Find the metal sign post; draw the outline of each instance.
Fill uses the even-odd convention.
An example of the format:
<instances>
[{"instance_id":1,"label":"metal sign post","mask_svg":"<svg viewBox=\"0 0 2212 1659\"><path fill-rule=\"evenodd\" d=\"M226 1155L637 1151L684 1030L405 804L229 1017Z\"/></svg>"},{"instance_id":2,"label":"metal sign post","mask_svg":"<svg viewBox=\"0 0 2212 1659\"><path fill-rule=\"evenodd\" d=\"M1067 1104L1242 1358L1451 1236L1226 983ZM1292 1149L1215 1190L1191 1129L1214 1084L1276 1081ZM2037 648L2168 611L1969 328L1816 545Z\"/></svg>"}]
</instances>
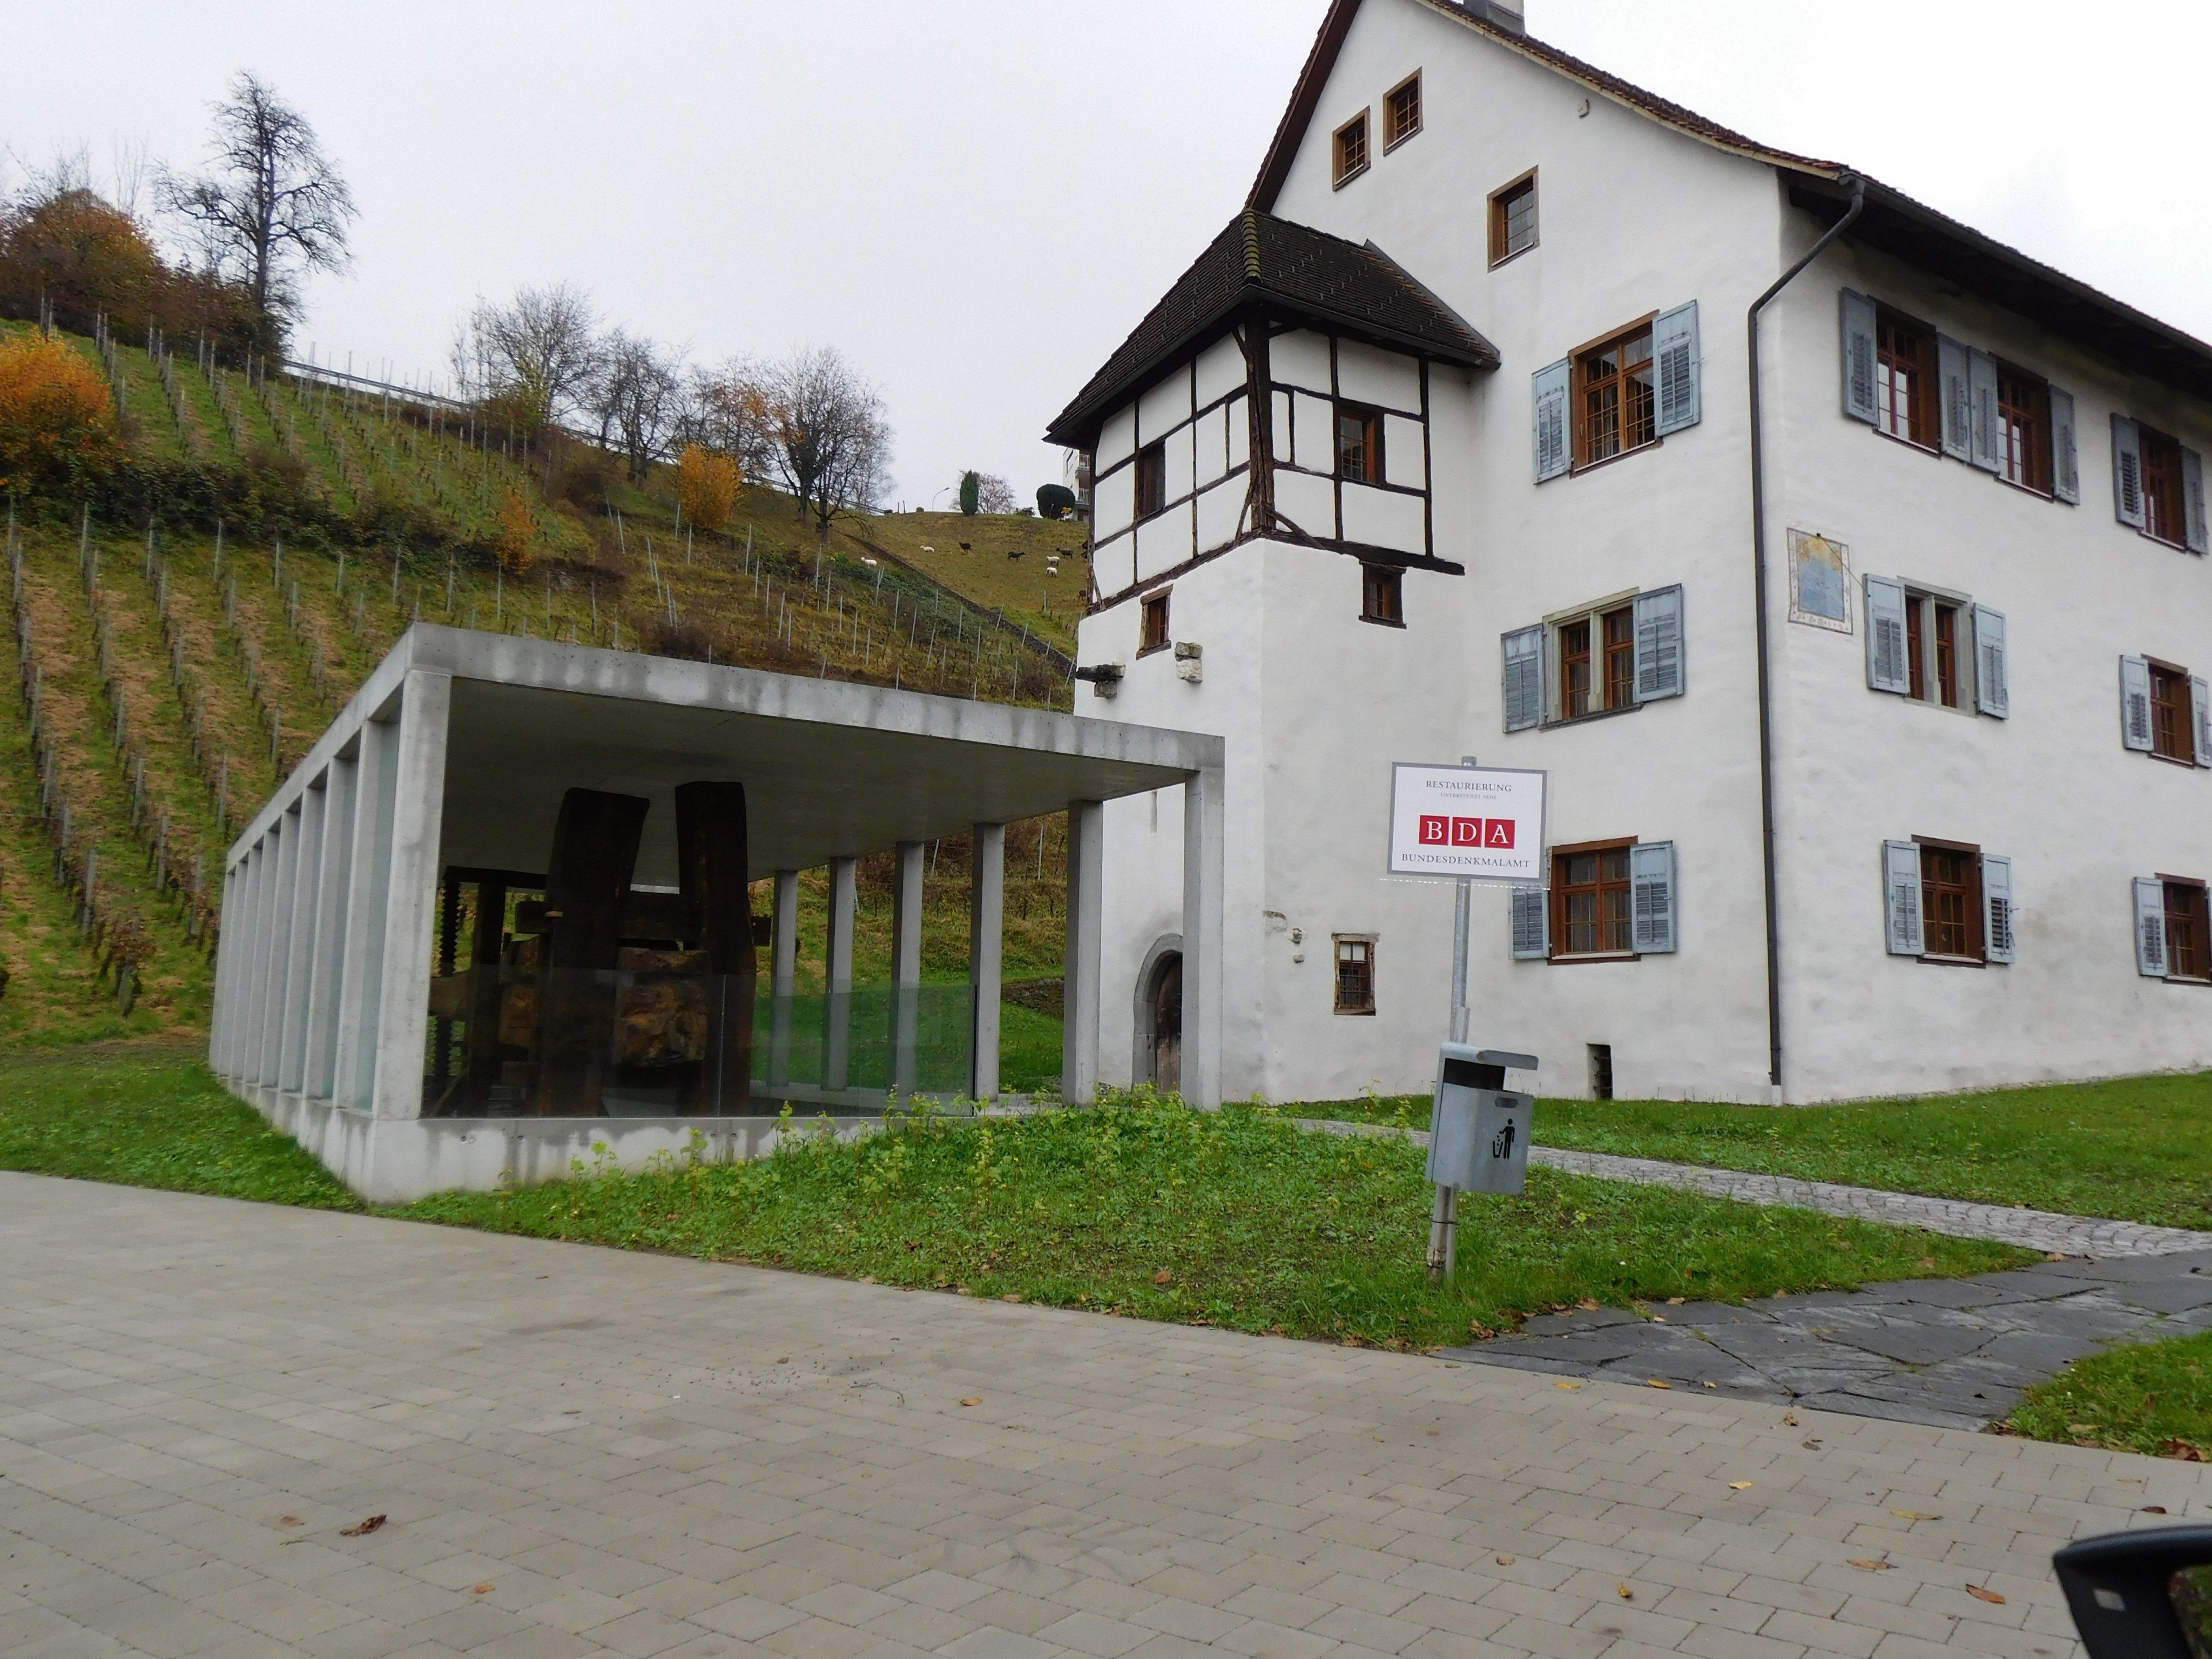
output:
<instances>
[{"instance_id":1,"label":"metal sign post","mask_svg":"<svg viewBox=\"0 0 2212 1659\"><path fill-rule=\"evenodd\" d=\"M1457 1191L1464 1189L1520 1191L1525 1164L1527 1108L1498 1140L1508 1173L1485 1176L1480 1188L1465 1169L1440 1167L1436 1156L1444 1137L1474 1130L1455 1119L1479 1112L1477 1092L1471 1086L1453 1091L1454 1124L1446 1127L1447 1082L1463 1083L1461 1069L1472 1066L1468 989L1473 884L1478 880L1528 885L1543 882L1547 773L1481 767L1468 755L1457 768L1397 763L1393 769L1389 871L1394 876L1451 878L1455 885L1454 945L1449 1038L1432 1104L1431 1175L1436 1184L1428 1255L1428 1275L1433 1282L1449 1278L1455 1264ZM1481 1121L1496 1115L1499 1098L1525 1102L1525 1097L1503 1097L1503 1064L1535 1065L1534 1057L1485 1053L1480 1068L1487 1081ZM1516 1137L1521 1157L1510 1157Z\"/></svg>"}]
</instances>

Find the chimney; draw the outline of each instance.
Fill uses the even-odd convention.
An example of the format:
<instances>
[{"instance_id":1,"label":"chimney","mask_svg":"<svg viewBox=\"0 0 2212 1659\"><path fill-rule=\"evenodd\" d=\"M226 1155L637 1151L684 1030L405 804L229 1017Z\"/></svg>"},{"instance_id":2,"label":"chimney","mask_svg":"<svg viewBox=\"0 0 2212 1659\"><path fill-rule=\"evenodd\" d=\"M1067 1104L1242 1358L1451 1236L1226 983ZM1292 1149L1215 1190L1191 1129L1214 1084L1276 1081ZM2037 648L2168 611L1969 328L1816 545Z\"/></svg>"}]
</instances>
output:
<instances>
[{"instance_id":1,"label":"chimney","mask_svg":"<svg viewBox=\"0 0 2212 1659\"><path fill-rule=\"evenodd\" d=\"M1525 34L1524 0L1483 0L1483 7L1490 21L1495 26L1516 34Z\"/></svg>"}]
</instances>

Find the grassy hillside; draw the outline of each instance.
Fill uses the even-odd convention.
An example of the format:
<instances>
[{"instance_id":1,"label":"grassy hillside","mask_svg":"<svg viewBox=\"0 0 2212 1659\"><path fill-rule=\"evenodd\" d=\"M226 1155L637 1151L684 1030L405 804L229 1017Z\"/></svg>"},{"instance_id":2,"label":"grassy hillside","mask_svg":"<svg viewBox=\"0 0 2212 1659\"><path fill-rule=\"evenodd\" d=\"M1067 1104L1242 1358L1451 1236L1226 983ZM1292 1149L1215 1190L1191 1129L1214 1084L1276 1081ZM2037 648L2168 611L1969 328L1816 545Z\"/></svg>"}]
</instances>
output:
<instances>
[{"instance_id":1,"label":"grassy hillside","mask_svg":"<svg viewBox=\"0 0 2212 1659\"><path fill-rule=\"evenodd\" d=\"M230 520L222 506L150 510L137 523L58 501L11 503L6 552L17 694L0 704L0 1044L38 1045L205 1028L212 915L227 843L415 619L991 700L1070 708L1065 665L1043 647L1067 644L1083 586L1077 528L1029 520L915 515L845 520L821 544L787 496L749 489L730 525L711 536L679 529L665 468L636 487L599 451L576 442L530 453L445 410L204 366L191 353L73 341L115 387L133 459L260 491ZM1058 971L1066 833L1036 824L1011 832L1007 899L1009 975ZM925 951L932 979L965 977L965 844L935 848ZM858 967L889 963L888 860L864 873ZM503 503L526 499L538 531L519 570L489 556ZM962 528L978 556L966 562L939 523ZM947 542L942 578L922 547L935 535ZM819 935L821 896L811 896L806 933ZM1046 551L1060 550L1060 574L1043 576ZM270 489L292 492L270 511Z\"/></svg>"}]
</instances>

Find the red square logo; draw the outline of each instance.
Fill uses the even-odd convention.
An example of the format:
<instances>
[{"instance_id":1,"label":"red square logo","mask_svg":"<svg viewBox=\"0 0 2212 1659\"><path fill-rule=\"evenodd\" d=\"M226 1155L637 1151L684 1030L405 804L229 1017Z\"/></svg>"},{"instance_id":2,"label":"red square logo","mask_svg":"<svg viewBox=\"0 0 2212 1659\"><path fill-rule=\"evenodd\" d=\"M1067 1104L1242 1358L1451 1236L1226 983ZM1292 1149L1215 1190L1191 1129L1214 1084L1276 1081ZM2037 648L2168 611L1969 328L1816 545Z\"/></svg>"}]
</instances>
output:
<instances>
[{"instance_id":1,"label":"red square logo","mask_svg":"<svg viewBox=\"0 0 2212 1659\"><path fill-rule=\"evenodd\" d=\"M1474 817L1456 817L1452 819L1452 845L1458 847L1479 847L1482 845L1484 820Z\"/></svg>"},{"instance_id":2,"label":"red square logo","mask_svg":"<svg viewBox=\"0 0 2212 1659\"><path fill-rule=\"evenodd\" d=\"M1450 819L1440 815L1421 815L1419 825L1419 844L1425 846L1440 846L1449 844Z\"/></svg>"},{"instance_id":3,"label":"red square logo","mask_svg":"<svg viewBox=\"0 0 2212 1659\"><path fill-rule=\"evenodd\" d=\"M1515 846L1516 823L1510 819L1494 819L1486 821L1486 833L1483 845L1491 848L1513 849Z\"/></svg>"}]
</instances>

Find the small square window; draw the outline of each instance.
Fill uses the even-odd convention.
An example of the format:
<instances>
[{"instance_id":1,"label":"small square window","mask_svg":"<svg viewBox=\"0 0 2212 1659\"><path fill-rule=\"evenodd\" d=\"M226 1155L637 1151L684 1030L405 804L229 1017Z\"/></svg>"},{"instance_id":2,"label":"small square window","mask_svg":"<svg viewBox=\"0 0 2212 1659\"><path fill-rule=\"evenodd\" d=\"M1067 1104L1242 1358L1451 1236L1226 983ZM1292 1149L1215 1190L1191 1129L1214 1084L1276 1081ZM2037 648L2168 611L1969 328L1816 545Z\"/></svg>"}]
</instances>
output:
<instances>
[{"instance_id":1,"label":"small square window","mask_svg":"<svg viewBox=\"0 0 2212 1659\"><path fill-rule=\"evenodd\" d=\"M1170 589L1145 596L1140 604L1140 629L1139 654L1164 649L1170 644Z\"/></svg>"},{"instance_id":2,"label":"small square window","mask_svg":"<svg viewBox=\"0 0 2212 1659\"><path fill-rule=\"evenodd\" d=\"M1386 94L1384 124L1386 152L1419 131L1422 125L1421 77L1418 71Z\"/></svg>"},{"instance_id":3,"label":"small square window","mask_svg":"<svg viewBox=\"0 0 2212 1659\"><path fill-rule=\"evenodd\" d=\"M1336 935L1334 939L1335 971L1334 1011L1339 1014L1372 1016L1376 1012L1375 992L1375 940L1372 937Z\"/></svg>"},{"instance_id":4,"label":"small square window","mask_svg":"<svg viewBox=\"0 0 2212 1659\"><path fill-rule=\"evenodd\" d=\"M1363 620L1395 626L1403 626L1402 586L1402 569L1373 565L1363 565Z\"/></svg>"},{"instance_id":5,"label":"small square window","mask_svg":"<svg viewBox=\"0 0 2212 1659\"><path fill-rule=\"evenodd\" d=\"M1648 322L1580 355L1574 367L1577 409L1576 465L1589 466L1656 441L1656 380L1651 327Z\"/></svg>"},{"instance_id":6,"label":"small square window","mask_svg":"<svg viewBox=\"0 0 2212 1659\"><path fill-rule=\"evenodd\" d=\"M1166 505L1166 462L1164 441L1146 447L1139 452L1135 463L1135 516L1140 521L1158 514Z\"/></svg>"},{"instance_id":7,"label":"small square window","mask_svg":"<svg viewBox=\"0 0 2212 1659\"><path fill-rule=\"evenodd\" d=\"M1364 111L1335 131L1334 142L1334 184L1340 188L1366 170L1370 163L1370 114Z\"/></svg>"},{"instance_id":8,"label":"small square window","mask_svg":"<svg viewBox=\"0 0 2212 1659\"><path fill-rule=\"evenodd\" d=\"M1503 188L1490 198L1490 263L1493 267L1538 245L1537 177L1534 171Z\"/></svg>"},{"instance_id":9,"label":"small square window","mask_svg":"<svg viewBox=\"0 0 2212 1659\"><path fill-rule=\"evenodd\" d=\"M1375 410L1340 402L1336 404L1335 429L1338 477L1349 481L1380 483L1384 481L1383 425L1382 415Z\"/></svg>"}]
</instances>

